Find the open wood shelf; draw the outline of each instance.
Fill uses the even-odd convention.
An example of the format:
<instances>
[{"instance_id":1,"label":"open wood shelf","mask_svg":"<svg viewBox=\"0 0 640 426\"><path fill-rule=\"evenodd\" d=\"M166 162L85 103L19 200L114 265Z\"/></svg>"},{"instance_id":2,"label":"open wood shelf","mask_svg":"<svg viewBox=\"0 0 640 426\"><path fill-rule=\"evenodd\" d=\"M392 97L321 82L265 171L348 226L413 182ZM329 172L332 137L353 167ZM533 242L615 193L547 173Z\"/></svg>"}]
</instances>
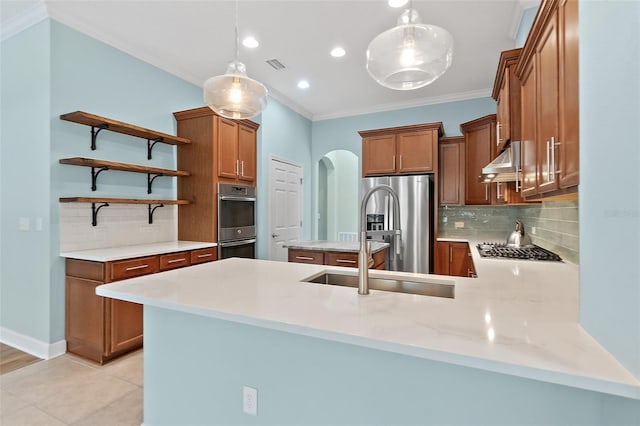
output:
<instances>
[{"instance_id":1,"label":"open wood shelf","mask_svg":"<svg viewBox=\"0 0 640 426\"><path fill-rule=\"evenodd\" d=\"M95 192L97 177L102 171L111 170L115 170L142 173L147 174L148 192L150 195L153 181L158 177L163 176L176 176L180 177L189 176L189 173L185 171L159 168L116 162L78 157L60 159L58 163L80 166L91 167L92 184L91 188Z\"/></svg>"},{"instance_id":2,"label":"open wood shelf","mask_svg":"<svg viewBox=\"0 0 640 426\"><path fill-rule=\"evenodd\" d=\"M149 224L153 224L153 214L157 208L164 207L164 205L183 205L191 203L187 200L171 200L137 199L114 198L94 197L62 197L58 199L62 203L91 203L92 207L92 225L97 227L97 215L100 209L104 207L108 207L111 204L148 204L148 218ZM151 206L155 204L155 208ZM95 204L101 204L98 206Z\"/></svg>"}]
</instances>

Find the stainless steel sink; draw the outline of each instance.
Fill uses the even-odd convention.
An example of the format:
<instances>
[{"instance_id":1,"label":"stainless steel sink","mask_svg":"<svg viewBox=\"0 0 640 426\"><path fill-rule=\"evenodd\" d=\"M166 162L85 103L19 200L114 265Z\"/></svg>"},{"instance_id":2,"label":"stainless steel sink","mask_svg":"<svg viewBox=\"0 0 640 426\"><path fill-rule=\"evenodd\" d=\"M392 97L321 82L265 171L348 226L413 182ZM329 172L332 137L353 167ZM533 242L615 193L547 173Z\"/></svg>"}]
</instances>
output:
<instances>
[{"instance_id":1,"label":"stainless steel sink","mask_svg":"<svg viewBox=\"0 0 640 426\"><path fill-rule=\"evenodd\" d=\"M392 279L376 278L369 277L369 289L411 294L438 297L454 298L455 286L444 282L438 282L430 281L426 282L412 281ZM333 273L325 273L306 278L301 281L305 282L342 286L358 288L358 276Z\"/></svg>"}]
</instances>

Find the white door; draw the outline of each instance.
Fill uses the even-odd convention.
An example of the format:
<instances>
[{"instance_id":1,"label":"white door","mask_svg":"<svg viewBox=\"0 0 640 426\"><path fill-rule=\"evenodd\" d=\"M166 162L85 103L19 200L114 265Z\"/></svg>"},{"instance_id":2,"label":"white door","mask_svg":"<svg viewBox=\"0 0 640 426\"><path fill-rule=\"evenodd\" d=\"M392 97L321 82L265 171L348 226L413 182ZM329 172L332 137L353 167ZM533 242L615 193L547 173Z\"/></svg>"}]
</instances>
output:
<instances>
[{"instance_id":1,"label":"white door","mask_svg":"<svg viewBox=\"0 0 640 426\"><path fill-rule=\"evenodd\" d=\"M286 242L301 239L302 217L302 185L303 171L300 165L281 159L271 157L269 168L269 223L270 237L269 256L270 260L288 261L288 249L282 246Z\"/></svg>"}]
</instances>

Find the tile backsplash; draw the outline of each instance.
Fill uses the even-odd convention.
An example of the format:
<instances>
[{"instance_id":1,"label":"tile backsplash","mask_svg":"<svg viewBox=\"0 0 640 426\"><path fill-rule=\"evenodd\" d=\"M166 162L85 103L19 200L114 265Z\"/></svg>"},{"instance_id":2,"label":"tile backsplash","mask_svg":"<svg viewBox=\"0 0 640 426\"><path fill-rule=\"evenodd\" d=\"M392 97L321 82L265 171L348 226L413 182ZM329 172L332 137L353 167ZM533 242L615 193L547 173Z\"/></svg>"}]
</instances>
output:
<instances>
[{"instance_id":1,"label":"tile backsplash","mask_svg":"<svg viewBox=\"0 0 640 426\"><path fill-rule=\"evenodd\" d=\"M98 224L94 227L91 223L91 204L86 203L62 203L60 207L60 248L61 252L143 244L170 241L175 241L177 237L177 206L169 205L156 209L153 215L153 224L148 224L148 209L147 205L112 204L101 209L98 214Z\"/></svg>"},{"instance_id":2,"label":"tile backsplash","mask_svg":"<svg viewBox=\"0 0 640 426\"><path fill-rule=\"evenodd\" d=\"M518 206L442 206L439 210L438 237L469 238L480 240L490 240L505 241L508 236L514 229L515 219L521 219L525 226L525 231L531 236L533 243L555 252L568 261L575 263L579 263L579 237L578 214L578 200L573 201L550 201L537 204ZM535 226L536 233L531 232ZM464 228L458 227L463 223Z\"/></svg>"}]
</instances>

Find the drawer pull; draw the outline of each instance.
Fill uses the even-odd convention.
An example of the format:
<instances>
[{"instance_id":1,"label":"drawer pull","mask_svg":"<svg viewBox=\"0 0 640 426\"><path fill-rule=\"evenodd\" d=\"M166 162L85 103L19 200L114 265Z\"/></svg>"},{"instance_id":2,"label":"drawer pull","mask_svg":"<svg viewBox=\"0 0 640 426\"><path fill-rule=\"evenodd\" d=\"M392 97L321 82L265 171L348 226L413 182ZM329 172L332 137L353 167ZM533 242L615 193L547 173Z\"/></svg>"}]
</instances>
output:
<instances>
[{"instance_id":1,"label":"drawer pull","mask_svg":"<svg viewBox=\"0 0 640 426\"><path fill-rule=\"evenodd\" d=\"M312 257L300 256L296 256L295 258L299 260L307 260L312 261L316 259Z\"/></svg>"},{"instance_id":2,"label":"drawer pull","mask_svg":"<svg viewBox=\"0 0 640 426\"><path fill-rule=\"evenodd\" d=\"M148 264L144 264L142 265L131 267L126 268L126 271L130 271L142 269L150 267L149 266Z\"/></svg>"},{"instance_id":3,"label":"drawer pull","mask_svg":"<svg viewBox=\"0 0 640 426\"><path fill-rule=\"evenodd\" d=\"M341 263L356 264L357 262L358 261L352 260L340 259L336 259L336 263Z\"/></svg>"},{"instance_id":4,"label":"drawer pull","mask_svg":"<svg viewBox=\"0 0 640 426\"><path fill-rule=\"evenodd\" d=\"M196 256L199 258L203 258L210 257L213 255L210 253L206 254L200 254Z\"/></svg>"},{"instance_id":5,"label":"drawer pull","mask_svg":"<svg viewBox=\"0 0 640 426\"><path fill-rule=\"evenodd\" d=\"M170 264L184 261L187 259L183 258L179 258L181 259L168 260L168 262L166 263Z\"/></svg>"}]
</instances>

